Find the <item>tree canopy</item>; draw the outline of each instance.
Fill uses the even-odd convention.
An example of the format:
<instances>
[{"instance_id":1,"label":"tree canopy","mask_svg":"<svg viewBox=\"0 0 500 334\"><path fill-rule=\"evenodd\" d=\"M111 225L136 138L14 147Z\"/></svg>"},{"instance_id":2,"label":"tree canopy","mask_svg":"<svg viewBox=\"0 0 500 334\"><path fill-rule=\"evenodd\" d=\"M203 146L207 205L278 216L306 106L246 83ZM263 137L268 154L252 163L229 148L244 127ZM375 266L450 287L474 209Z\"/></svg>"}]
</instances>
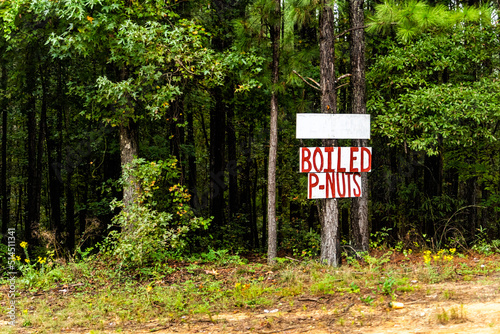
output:
<instances>
[{"instance_id":1,"label":"tree canopy","mask_svg":"<svg viewBox=\"0 0 500 334\"><path fill-rule=\"evenodd\" d=\"M405 247L470 246L480 238L499 239L500 176L498 136L500 119L499 34L497 3L423 2L320 1L222 0L211 1L7 0L0 2L0 60L1 163L0 184L2 235L11 227L43 253L49 248L64 256L98 244L125 263L139 264L165 259L179 253L221 248L237 252L266 251L268 241L277 240L272 257L282 253L315 258L333 238L337 244L324 261L340 263L340 255L331 252L368 248L368 227L374 236L380 230L389 231L388 242L405 243ZM307 177L298 173L300 146L367 146L373 147L373 166L364 190L364 205L347 198L328 201L307 200ZM295 138L296 113L367 113L372 116L372 138L367 143L340 139L337 143ZM365 222L358 227L360 204L366 212ZM321 235L333 218L335 226L329 236ZM364 240L352 229L366 229Z\"/></svg>"}]
</instances>

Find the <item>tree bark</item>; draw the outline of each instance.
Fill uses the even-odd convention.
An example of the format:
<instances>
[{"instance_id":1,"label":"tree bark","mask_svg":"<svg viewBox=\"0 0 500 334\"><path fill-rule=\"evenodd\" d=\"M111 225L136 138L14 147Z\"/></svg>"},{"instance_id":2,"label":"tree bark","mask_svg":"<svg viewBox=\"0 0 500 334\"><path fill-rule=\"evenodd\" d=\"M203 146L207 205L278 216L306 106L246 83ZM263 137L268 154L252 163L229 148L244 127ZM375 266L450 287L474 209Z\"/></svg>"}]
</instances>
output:
<instances>
[{"instance_id":1,"label":"tree bark","mask_svg":"<svg viewBox=\"0 0 500 334\"><path fill-rule=\"evenodd\" d=\"M352 110L354 114L366 114L366 95L365 72L365 42L364 29L354 29L351 33L350 53L351 65L352 99ZM368 210L368 177L367 173L361 173L361 186L364 192L361 197L353 198L351 210L351 239L353 247L358 251L369 251L369 233ZM364 0L349 0L349 9L351 24L351 28L362 27L364 24ZM358 139L354 141L354 146L366 147L369 142L365 139Z\"/></svg>"},{"instance_id":2,"label":"tree bark","mask_svg":"<svg viewBox=\"0 0 500 334\"><path fill-rule=\"evenodd\" d=\"M187 139L188 145L192 145L193 151L189 152L188 159L188 186L192 194L197 194L197 172L195 151L196 149L196 145L194 137L194 121L192 112L188 111L186 115L187 121ZM192 208L196 208L197 204L195 200L197 196L191 196L190 200L190 204Z\"/></svg>"},{"instance_id":3,"label":"tree bark","mask_svg":"<svg viewBox=\"0 0 500 334\"><path fill-rule=\"evenodd\" d=\"M1 101L0 108L2 111L2 145L1 162L2 166L1 173L1 192L0 194L2 198L1 206L2 214L2 222L1 231L5 241L5 237L7 233L9 223L10 213L8 188L7 187L7 132L8 122L7 99L4 97ZM0 86L3 91L6 91L7 87L7 69L5 63L2 63L1 74L1 81Z\"/></svg>"},{"instance_id":4,"label":"tree bark","mask_svg":"<svg viewBox=\"0 0 500 334\"><path fill-rule=\"evenodd\" d=\"M236 147L236 132L234 124L234 108L229 107L227 115L227 127L226 125L227 133L228 159L229 161L228 165L229 183L229 216L231 220L239 210L239 205L238 176L237 152Z\"/></svg>"},{"instance_id":5,"label":"tree bark","mask_svg":"<svg viewBox=\"0 0 500 334\"><path fill-rule=\"evenodd\" d=\"M336 113L336 100L335 83L336 79L335 72L335 61L334 57L335 53L334 36L334 18L333 11L329 4L323 1L320 17L320 67L321 107L321 113ZM340 266L340 260L339 220L337 199L323 199L319 201L319 213L321 225L321 251L320 260L325 264L333 266ZM322 141L323 146L335 146L337 141L326 139Z\"/></svg>"},{"instance_id":6,"label":"tree bark","mask_svg":"<svg viewBox=\"0 0 500 334\"><path fill-rule=\"evenodd\" d=\"M133 161L134 157L138 157L138 127L137 123L130 119L127 124L120 125L120 150L121 166L123 170L127 164L129 164ZM135 184L135 180L130 176L126 181L123 190L123 197L124 209L127 210L134 202L136 198L137 194L137 185Z\"/></svg>"},{"instance_id":7,"label":"tree bark","mask_svg":"<svg viewBox=\"0 0 500 334\"><path fill-rule=\"evenodd\" d=\"M25 222L25 241L29 244L38 245L40 209L40 196L38 186L41 172L37 165L37 133L36 110L35 85L36 67L35 65L33 51L28 50L26 69L27 73L26 82L26 88L28 99L26 107L27 114L28 144L28 166L27 189L27 214Z\"/></svg>"},{"instance_id":8,"label":"tree bark","mask_svg":"<svg viewBox=\"0 0 500 334\"><path fill-rule=\"evenodd\" d=\"M271 26L272 60L271 68L272 74L272 93L270 107L270 141L268 167L268 203L267 207L268 233L268 253L267 259L269 264L274 263L277 256L277 233L276 210L276 164L277 154L278 132L277 126L278 120L278 98L275 86L279 83L279 61L280 31L281 7L280 0L275 0L275 7L273 15L273 21Z\"/></svg>"},{"instance_id":9,"label":"tree bark","mask_svg":"<svg viewBox=\"0 0 500 334\"><path fill-rule=\"evenodd\" d=\"M213 97L215 100L215 106L210 114L210 188L211 192L210 201L210 215L214 217L213 222L213 228L217 228L223 226L225 217L224 212L225 203L224 198L224 191L226 188L224 171L225 135L225 124L226 112L222 86L213 88Z\"/></svg>"}]
</instances>

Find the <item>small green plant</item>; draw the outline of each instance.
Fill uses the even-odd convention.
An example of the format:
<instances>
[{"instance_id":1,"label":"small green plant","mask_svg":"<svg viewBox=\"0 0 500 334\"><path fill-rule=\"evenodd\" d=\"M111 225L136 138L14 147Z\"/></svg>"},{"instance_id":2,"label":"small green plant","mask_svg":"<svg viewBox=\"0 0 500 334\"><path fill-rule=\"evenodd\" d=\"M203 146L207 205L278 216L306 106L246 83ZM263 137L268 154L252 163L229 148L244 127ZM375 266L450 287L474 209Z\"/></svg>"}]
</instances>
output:
<instances>
[{"instance_id":1,"label":"small green plant","mask_svg":"<svg viewBox=\"0 0 500 334\"><path fill-rule=\"evenodd\" d=\"M371 295L366 295L368 296L360 297L360 301L364 302L367 305L372 305L375 300L374 299Z\"/></svg>"},{"instance_id":2,"label":"small green plant","mask_svg":"<svg viewBox=\"0 0 500 334\"><path fill-rule=\"evenodd\" d=\"M38 261L31 261L28 251L28 243L24 241L20 243L20 245L24 252L25 257L24 260L19 256L12 258L20 272L22 273L21 280L28 288L31 288L37 284L40 284L42 280L41 279L46 273L46 267L47 257L43 257L38 256Z\"/></svg>"},{"instance_id":3,"label":"small green plant","mask_svg":"<svg viewBox=\"0 0 500 334\"><path fill-rule=\"evenodd\" d=\"M120 213L113 218L113 226L120 226L121 232L113 230L109 233L108 242L113 247L113 255L117 256L121 263L126 266L139 266L151 261L163 258L166 251L182 249L186 243L185 236L191 230L202 228L207 228L211 220L195 216L188 204L190 196L184 186L176 184L169 188L170 195L169 199L170 203L169 212L155 210L156 203L153 196L154 191L159 188L158 183L163 171L166 171L166 176L167 181L175 179L179 173L176 166L177 159L170 159L165 161L149 162L143 159L134 159L132 163L124 168L124 173L121 183L127 185L135 185L136 195L134 202L125 206L123 202L115 199L112 203L113 207L123 208Z\"/></svg>"},{"instance_id":4,"label":"small green plant","mask_svg":"<svg viewBox=\"0 0 500 334\"><path fill-rule=\"evenodd\" d=\"M393 293L394 287L393 287L396 281L393 277L385 279L385 280L382 285L382 293L386 295L391 296Z\"/></svg>"},{"instance_id":5,"label":"small green plant","mask_svg":"<svg viewBox=\"0 0 500 334\"><path fill-rule=\"evenodd\" d=\"M388 237L389 239L390 234L389 234L392 229L393 228L387 227L382 227L381 230L374 233L370 234L371 238L370 239L370 248L375 249L382 247L387 245Z\"/></svg>"},{"instance_id":6,"label":"small green plant","mask_svg":"<svg viewBox=\"0 0 500 334\"><path fill-rule=\"evenodd\" d=\"M437 321L441 324L446 324L450 322L459 323L467 321L467 317L463 305L462 306L461 304L459 308L455 307L451 307L448 311L441 307L441 311L436 314Z\"/></svg>"},{"instance_id":7,"label":"small green plant","mask_svg":"<svg viewBox=\"0 0 500 334\"><path fill-rule=\"evenodd\" d=\"M350 292L352 293L356 293L354 294L360 293L360 287L353 282L350 285Z\"/></svg>"},{"instance_id":8,"label":"small green plant","mask_svg":"<svg viewBox=\"0 0 500 334\"><path fill-rule=\"evenodd\" d=\"M368 264L368 270L372 272L376 272L380 270L381 267L386 263L390 261L390 256L391 256L393 252L392 251L388 251L378 258L367 253L363 253L362 256L363 260Z\"/></svg>"}]
</instances>

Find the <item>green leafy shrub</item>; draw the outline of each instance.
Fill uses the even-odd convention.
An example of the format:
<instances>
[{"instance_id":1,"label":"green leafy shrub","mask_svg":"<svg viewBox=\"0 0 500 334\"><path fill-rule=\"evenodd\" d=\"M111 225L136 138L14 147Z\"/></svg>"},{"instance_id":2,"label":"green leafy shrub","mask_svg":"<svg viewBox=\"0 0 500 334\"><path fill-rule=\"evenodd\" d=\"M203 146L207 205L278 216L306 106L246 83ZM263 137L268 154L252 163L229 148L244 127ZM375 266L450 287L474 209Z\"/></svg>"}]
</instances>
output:
<instances>
[{"instance_id":1,"label":"green leafy shrub","mask_svg":"<svg viewBox=\"0 0 500 334\"><path fill-rule=\"evenodd\" d=\"M157 204L153 195L155 190L159 189L160 179L162 175L166 182L170 182L178 177L179 173L176 166L177 159L170 159L165 161L149 162L144 159L134 159L132 163L124 168L125 172L120 183L125 184L131 179L135 186L136 192L134 203L125 208L123 202L115 199L112 203L113 208L122 208L121 212L113 218L113 226L121 229L120 231L112 230L107 238L113 249L112 254L120 260L123 266L139 266L149 262L161 260L165 257L165 252L182 249L186 244L185 236L191 230L202 228L207 228L211 220L195 216L188 203L190 196L184 186L176 184L169 187L169 195L166 199L169 205L161 205L168 208L169 212L156 210Z\"/></svg>"}]
</instances>

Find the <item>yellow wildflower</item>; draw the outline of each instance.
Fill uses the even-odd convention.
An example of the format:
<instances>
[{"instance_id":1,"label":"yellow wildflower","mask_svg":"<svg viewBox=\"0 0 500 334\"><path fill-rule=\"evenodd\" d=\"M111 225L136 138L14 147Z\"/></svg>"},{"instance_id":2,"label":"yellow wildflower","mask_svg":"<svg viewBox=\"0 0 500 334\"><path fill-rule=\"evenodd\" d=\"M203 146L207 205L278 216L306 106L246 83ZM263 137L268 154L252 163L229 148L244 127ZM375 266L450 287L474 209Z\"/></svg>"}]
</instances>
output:
<instances>
[{"instance_id":1,"label":"yellow wildflower","mask_svg":"<svg viewBox=\"0 0 500 334\"><path fill-rule=\"evenodd\" d=\"M26 248L28 244L28 243L24 241L23 242L22 241L20 245L22 248Z\"/></svg>"},{"instance_id":2,"label":"yellow wildflower","mask_svg":"<svg viewBox=\"0 0 500 334\"><path fill-rule=\"evenodd\" d=\"M456 252L456 248L452 248L448 250L450 251L449 252L452 254L454 254Z\"/></svg>"},{"instance_id":3,"label":"yellow wildflower","mask_svg":"<svg viewBox=\"0 0 500 334\"><path fill-rule=\"evenodd\" d=\"M25 261L27 263L31 262L30 261L29 258L26 258Z\"/></svg>"}]
</instances>

